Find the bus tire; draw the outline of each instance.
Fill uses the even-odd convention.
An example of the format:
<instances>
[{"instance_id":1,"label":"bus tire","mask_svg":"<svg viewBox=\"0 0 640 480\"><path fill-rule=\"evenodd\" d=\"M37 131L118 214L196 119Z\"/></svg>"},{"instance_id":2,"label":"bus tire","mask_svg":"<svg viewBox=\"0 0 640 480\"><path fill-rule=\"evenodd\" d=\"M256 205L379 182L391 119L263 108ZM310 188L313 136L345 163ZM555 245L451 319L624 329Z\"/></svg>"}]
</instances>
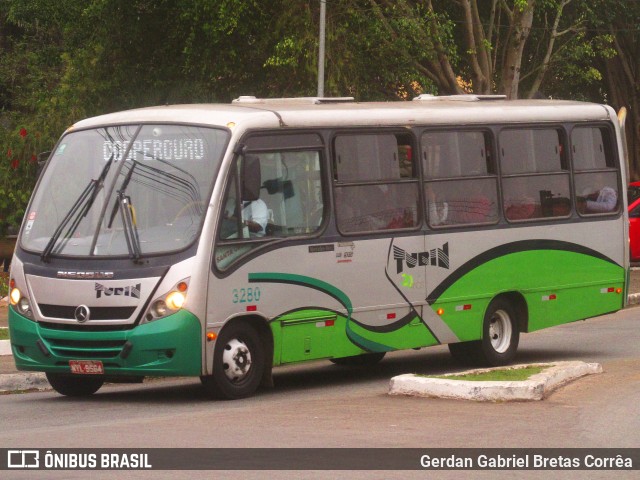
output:
<instances>
[{"instance_id":1,"label":"bus tire","mask_svg":"<svg viewBox=\"0 0 640 480\"><path fill-rule=\"evenodd\" d=\"M90 396L99 390L104 383L104 377L83 376L54 373L46 373L47 380L55 391L66 396L77 397Z\"/></svg>"},{"instance_id":2,"label":"bus tire","mask_svg":"<svg viewBox=\"0 0 640 480\"><path fill-rule=\"evenodd\" d=\"M257 331L245 322L235 322L224 328L216 341L213 359L212 375L200 377L206 392L214 398L228 400L244 398L253 395L259 386L262 379L265 366L265 350Z\"/></svg>"},{"instance_id":3,"label":"bus tire","mask_svg":"<svg viewBox=\"0 0 640 480\"><path fill-rule=\"evenodd\" d=\"M519 341L519 333L518 322L516 311L510 302L505 298L498 297L490 303L485 314L483 325L483 336L481 341L477 345L476 349L479 356L480 363L490 367L501 366L509 364L515 357Z\"/></svg>"},{"instance_id":4,"label":"bus tire","mask_svg":"<svg viewBox=\"0 0 640 480\"><path fill-rule=\"evenodd\" d=\"M384 357L386 352L373 352L354 356L335 358L330 359L331 362L337 365L344 366L371 366L376 364L380 362Z\"/></svg>"}]
</instances>

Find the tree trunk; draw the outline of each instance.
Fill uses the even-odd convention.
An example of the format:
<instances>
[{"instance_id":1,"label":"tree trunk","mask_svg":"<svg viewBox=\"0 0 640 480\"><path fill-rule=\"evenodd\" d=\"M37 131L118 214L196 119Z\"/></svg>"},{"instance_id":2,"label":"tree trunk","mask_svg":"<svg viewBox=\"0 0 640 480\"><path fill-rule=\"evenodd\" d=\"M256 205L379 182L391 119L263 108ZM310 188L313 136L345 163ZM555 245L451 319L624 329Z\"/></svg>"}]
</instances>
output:
<instances>
[{"instance_id":1,"label":"tree trunk","mask_svg":"<svg viewBox=\"0 0 640 480\"><path fill-rule=\"evenodd\" d=\"M503 66L502 85L502 92L510 99L514 99L518 98L518 90L521 68L523 51L532 26L535 0L528 0L526 6L521 10L516 6L512 12L510 25L511 33L506 48L505 62Z\"/></svg>"}]
</instances>

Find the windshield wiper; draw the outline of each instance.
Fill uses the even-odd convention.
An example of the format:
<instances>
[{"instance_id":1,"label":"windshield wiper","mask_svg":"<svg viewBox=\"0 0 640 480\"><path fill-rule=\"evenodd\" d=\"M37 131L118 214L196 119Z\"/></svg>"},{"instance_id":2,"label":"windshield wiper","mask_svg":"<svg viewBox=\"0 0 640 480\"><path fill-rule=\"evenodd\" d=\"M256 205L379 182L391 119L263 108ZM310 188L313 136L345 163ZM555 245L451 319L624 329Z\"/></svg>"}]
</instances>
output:
<instances>
[{"instance_id":1,"label":"windshield wiper","mask_svg":"<svg viewBox=\"0 0 640 480\"><path fill-rule=\"evenodd\" d=\"M116 201L110 215L109 220L107 224L107 228L111 228L120 204L121 202L119 196L124 194L127 188L132 176L135 169L138 164L138 161L132 160L133 164L130 168L126 176L122 182L120 188L117 192L117 196Z\"/></svg>"},{"instance_id":2,"label":"windshield wiper","mask_svg":"<svg viewBox=\"0 0 640 480\"><path fill-rule=\"evenodd\" d=\"M66 245L66 241L73 235L83 218L87 215L94 203L100 190L103 188L105 179L112 164L115 156L112 154L97 179L92 179L72 206L54 232L41 255L41 260L45 262L49 262L49 257L53 251L56 244L66 226L71 222L71 224L65 233L63 241L58 248L58 252Z\"/></svg>"},{"instance_id":3,"label":"windshield wiper","mask_svg":"<svg viewBox=\"0 0 640 480\"><path fill-rule=\"evenodd\" d=\"M123 227L127 247L134 261L137 262L141 259L141 249L139 237L135 219L134 219L132 211L133 207L130 198L124 194L124 190L119 190L117 193L117 201L118 209L122 217Z\"/></svg>"}]
</instances>

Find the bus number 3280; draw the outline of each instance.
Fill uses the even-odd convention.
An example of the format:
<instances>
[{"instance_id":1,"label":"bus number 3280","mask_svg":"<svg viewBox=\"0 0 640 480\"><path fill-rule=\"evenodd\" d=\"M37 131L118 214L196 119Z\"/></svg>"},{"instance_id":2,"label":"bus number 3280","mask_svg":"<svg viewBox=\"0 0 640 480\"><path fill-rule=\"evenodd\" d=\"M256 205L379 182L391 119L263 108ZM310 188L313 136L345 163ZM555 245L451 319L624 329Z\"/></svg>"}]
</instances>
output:
<instances>
[{"instance_id":1,"label":"bus number 3280","mask_svg":"<svg viewBox=\"0 0 640 480\"><path fill-rule=\"evenodd\" d=\"M234 304L239 303L246 303L259 302L261 294L259 287L249 287L247 288L233 289L232 294L232 300Z\"/></svg>"}]
</instances>

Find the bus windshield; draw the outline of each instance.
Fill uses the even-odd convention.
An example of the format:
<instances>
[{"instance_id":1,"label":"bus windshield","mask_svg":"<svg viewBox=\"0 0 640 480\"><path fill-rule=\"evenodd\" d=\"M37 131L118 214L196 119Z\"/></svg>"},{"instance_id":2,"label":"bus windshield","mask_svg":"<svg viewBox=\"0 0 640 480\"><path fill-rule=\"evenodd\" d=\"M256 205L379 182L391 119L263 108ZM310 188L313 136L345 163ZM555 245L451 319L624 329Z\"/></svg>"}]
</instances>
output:
<instances>
[{"instance_id":1,"label":"bus windshield","mask_svg":"<svg viewBox=\"0 0 640 480\"><path fill-rule=\"evenodd\" d=\"M157 254L186 248L196 239L204 217L212 184L228 140L228 134L225 130L179 125L126 125L71 132L62 138L51 158L29 208L21 238L21 247L41 254L45 260L50 256L130 256L137 259L146 254Z\"/></svg>"}]
</instances>

